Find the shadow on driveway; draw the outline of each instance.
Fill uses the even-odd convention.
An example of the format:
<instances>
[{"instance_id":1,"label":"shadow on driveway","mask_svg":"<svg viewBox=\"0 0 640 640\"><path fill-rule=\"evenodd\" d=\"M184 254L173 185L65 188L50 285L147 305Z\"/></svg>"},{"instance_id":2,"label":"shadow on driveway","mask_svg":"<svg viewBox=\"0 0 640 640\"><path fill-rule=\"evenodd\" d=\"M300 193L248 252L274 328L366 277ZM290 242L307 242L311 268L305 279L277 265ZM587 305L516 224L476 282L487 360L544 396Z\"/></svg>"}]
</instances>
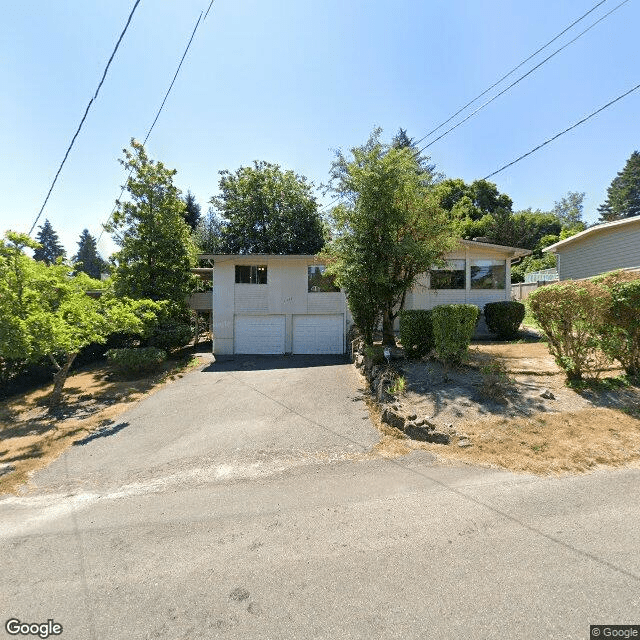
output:
<instances>
[{"instance_id":1,"label":"shadow on driveway","mask_svg":"<svg viewBox=\"0 0 640 640\"><path fill-rule=\"evenodd\" d=\"M346 355L248 355L216 356L214 361L202 370L206 372L217 372L259 370L270 370L300 368L323 367L348 364L349 360Z\"/></svg>"}]
</instances>

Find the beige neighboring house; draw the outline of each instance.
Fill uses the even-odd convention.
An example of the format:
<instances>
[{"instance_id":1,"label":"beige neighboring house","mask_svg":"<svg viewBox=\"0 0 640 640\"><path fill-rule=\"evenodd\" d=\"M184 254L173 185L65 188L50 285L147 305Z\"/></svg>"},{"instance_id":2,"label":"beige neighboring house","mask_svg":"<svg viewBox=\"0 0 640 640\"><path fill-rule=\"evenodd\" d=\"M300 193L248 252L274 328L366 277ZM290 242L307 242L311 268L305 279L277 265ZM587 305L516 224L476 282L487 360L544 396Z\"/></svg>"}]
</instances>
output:
<instances>
[{"instance_id":1,"label":"beige neighboring house","mask_svg":"<svg viewBox=\"0 0 640 640\"><path fill-rule=\"evenodd\" d=\"M337 290L323 274L325 266L319 256L307 255L212 255L200 256L213 260L212 304L213 352L219 355L244 354L340 354L345 352L347 332L352 320L348 310L344 292ZM429 309L440 304L471 303L481 307L488 302L510 300L510 260L530 254L528 250L470 241L461 241L459 250L447 255L447 266L425 275L407 296L405 309Z\"/></svg>"},{"instance_id":2,"label":"beige neighboring house","mask_svg":"<svg viewBox=\"0 0 640 640\"><path fill-rule=\"evenodd\" d=\"M559 280L581 279L620 269L640 269L640 216L627 218L594 226L569 238L558 242L545 248L544 252L552 252L556 254Z\"/></svg>"}]
</instances>

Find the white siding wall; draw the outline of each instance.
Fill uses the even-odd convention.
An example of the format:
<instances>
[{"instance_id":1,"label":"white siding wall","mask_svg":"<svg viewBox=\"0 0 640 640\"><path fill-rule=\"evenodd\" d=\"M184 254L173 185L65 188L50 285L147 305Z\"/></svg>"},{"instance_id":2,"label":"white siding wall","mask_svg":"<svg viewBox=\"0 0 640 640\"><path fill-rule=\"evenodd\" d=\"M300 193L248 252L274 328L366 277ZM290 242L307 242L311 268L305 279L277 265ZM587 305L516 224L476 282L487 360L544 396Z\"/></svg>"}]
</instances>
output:
<instances>
[{"instance_id":1,"label":"white siding wall","mask_svg":"<svg viewBox=\"0 0 640 640\"><path fill-rule=\"evenodd\" d=\"M640 219L637 223L624 225L618 228L604 229L566 246L558 248L558 271L560 280L585 278L618 269L640 266Z\"/></svg>"}]
</instances>

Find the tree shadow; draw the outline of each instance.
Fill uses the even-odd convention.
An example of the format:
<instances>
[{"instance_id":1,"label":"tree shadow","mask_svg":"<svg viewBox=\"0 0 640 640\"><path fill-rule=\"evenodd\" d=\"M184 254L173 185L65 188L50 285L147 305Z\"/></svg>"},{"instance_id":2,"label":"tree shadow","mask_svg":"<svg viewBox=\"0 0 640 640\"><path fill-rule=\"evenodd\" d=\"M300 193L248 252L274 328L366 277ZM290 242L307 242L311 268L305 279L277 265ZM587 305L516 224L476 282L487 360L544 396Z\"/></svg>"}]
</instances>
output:
<instances>
[{"instance_id":1,"label":"tree shadow","mask_svg":"<svg viewBox=\"0 0 640 640\"><path fill-rule=\"evenodd\" d=\"M350 362L345 354L338 355L248 355L216 356L215 361L204 368L202 372L223 372L270 370L300 368L321 367L343 365Z\"/></svg>"},{"instance_id":2,"label":"tree shadow","mask_svg":"<svg viewBox=\"0 0 640 640\"><path fill-rule=\"evenodd\" d=\"M112 436L127 427L131 424L127 422L121 422L117 424L111 420L107 420L106 423L84 438L78 440L73 443L73 446L83 446L96 439Z\"/></svg>"}]
</instances>

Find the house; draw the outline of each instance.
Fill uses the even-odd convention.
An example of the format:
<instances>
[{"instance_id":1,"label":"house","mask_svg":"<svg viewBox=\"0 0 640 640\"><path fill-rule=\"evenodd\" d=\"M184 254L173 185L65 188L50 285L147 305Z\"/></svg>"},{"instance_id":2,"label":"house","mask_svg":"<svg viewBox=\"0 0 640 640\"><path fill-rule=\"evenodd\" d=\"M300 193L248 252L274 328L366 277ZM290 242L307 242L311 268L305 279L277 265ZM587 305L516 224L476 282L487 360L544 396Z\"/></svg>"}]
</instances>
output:
<instances>
[{"instance_id":1,"label":"house","mask_svg":"<svg viewBox=\"0 0 640 640\"><path fill-rule=\"evenodd\" d=\"M203 257L213 259L213 350L215 354L340 354L345 352L347 330L352 322L347 306L344 292L338 290L324 274L325 265L319 256L307 255L208 255ZM428 309L440 304L471 303L481 307L488 302L510 300L510 261L528 254L527 250L484 243L462 240L458 250L448 255L446 266L425 274L408 294L405 305L406 309Z\"/></svg>"},{"instance_id":2,"label":"house","mask_svg":"<svg viewBox=\"0 0 640 640\"><path fill-rule=\"evenodd\" d=\"M556 253L557 258L557 267L560 280L587 278L613 270L640 268L640 216L632 217L596 225L571 237L546 247L544 251Z\"/></svg>"}]
</instances>

